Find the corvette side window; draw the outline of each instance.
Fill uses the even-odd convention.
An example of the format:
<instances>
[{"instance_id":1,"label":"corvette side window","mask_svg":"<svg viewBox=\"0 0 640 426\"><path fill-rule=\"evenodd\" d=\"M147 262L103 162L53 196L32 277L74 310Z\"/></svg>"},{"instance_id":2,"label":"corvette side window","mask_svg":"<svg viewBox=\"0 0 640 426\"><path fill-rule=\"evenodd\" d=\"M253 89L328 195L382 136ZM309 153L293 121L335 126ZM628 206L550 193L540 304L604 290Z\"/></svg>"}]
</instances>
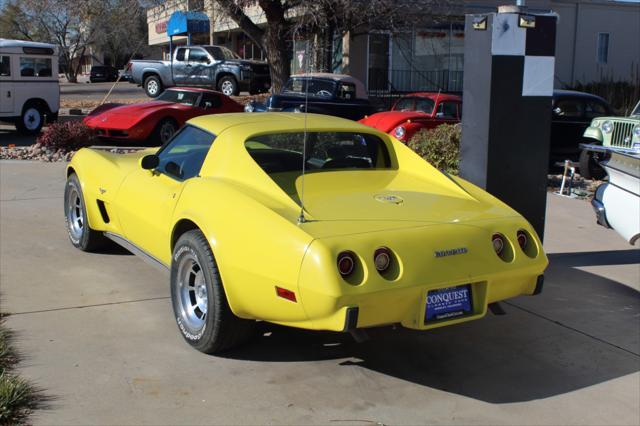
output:
<instances>
[{"instance_id":1,"label":"corvette side window","mask_svg":"<svg viewBox=\"0 0 640 426\"><path fill-rule=\"evenodd\" d=\"M160 150L158 154L160 161L156 170L167 175L180 180L185 180L194 177L198 175L215 137L214 135L196 127L190 126L186 126L178 133Z\"/></svg>"}]
</instances>

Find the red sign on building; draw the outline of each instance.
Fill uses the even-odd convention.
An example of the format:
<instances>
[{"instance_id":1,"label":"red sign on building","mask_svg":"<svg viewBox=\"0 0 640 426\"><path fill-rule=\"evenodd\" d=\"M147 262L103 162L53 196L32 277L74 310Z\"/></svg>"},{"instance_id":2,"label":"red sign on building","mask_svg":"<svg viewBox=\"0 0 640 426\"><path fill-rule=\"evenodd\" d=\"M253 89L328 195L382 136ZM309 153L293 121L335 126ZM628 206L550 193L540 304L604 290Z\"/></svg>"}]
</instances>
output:
<instances>
[{"instance_id":1,"label":"red sign on building","mask_svg":"<svg viewBox=\"0 0 640 426\"><path fill-rule=\"evenodd\" d=\"M166 33L167 27L167 21L162 21L164 22L160 22L155 25L155 32L158 34Z\"/></svg>"}]
</instances>

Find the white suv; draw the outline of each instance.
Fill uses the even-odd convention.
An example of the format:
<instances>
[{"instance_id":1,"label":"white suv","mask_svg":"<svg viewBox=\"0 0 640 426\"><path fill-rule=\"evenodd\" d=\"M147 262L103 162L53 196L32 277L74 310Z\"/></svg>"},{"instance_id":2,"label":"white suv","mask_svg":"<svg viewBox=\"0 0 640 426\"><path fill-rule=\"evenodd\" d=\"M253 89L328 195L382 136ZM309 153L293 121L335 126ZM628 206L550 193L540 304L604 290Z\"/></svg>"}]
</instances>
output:
<instances>
[{"instance_id":1,"label":"white suv","mask_svg":"<svg viewBox=\"0 0 640 426\"><path fill-rule=\"evenodd\" d=\"M30 134L37 134L41 129L45 121L50 122L55 121L58 116L60 93L58 78L58 58L56 47L51 44L5 39L0 39L0 120L14 123L19 132Z\"/></svg>"}]
</instances>

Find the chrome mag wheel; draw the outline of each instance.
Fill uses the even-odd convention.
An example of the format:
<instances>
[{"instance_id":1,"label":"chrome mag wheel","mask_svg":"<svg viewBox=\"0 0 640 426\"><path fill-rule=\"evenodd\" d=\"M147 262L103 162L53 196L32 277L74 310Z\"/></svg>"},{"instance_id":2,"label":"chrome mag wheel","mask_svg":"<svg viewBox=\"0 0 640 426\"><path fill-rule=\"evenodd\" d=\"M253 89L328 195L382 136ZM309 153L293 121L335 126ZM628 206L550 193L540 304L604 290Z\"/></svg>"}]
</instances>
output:
<instances>
[{"instance_id":1,"label":"chrome mag wheel","mask_svg":"<svg viewBox=\"0 0 640 426\"><path fill-rule=\"evenodd\" d=\"M82 199L77 189L73 186L68 190L67 201L67 221L69 232L74 240L81 240L84 230L84 219Z\"/></svg>"},{"instance_id":2,"label":"chrome mag wheel","mask_svg":"<svg viewBox=\"0 0 640 426\"><path fill-rule=\"evenodd\" d=\"M177 273L178 282L179 314L186 326L194 332L201 330L205 325L208 308L208 301L209 297L207 285L203 270L196 257L193 253L186 253L180 260Z\"/></svg>"},{"instance_id":3,"label":"chrome mag wheel","mask_svg":"<svg viewBox=\"0 0 640 426\"><path fill-rule=\"evenodd\" d=\"M175 128L172 122L170 121L166 121L161 124L161 125L159 133L160 137L160 142L163 144L170 140L173 135L175 132Z\"/></svg>"}]
</instances>

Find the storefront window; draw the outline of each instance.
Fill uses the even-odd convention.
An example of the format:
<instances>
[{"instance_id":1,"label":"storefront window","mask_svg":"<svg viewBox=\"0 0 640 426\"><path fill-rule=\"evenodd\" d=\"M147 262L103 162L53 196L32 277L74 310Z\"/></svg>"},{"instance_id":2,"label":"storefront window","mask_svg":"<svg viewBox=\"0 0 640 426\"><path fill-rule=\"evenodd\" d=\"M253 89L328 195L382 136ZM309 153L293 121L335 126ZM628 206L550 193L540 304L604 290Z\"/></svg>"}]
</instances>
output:
<instances>
[{"instance_id":1,"label":"storefront window","mask_svg":"<svg viewBox=\"0 0 640 426\"><path fill-rule=\"evenodd\" d=\"M390 54L390 34L374 33L369 35L369 48L368 57L369 61L368 72L368 86L369 90L388 90L390 81L389 69L390 61L389 52Z\"/></svg>"},{"instance_id":2,"label":"storefront window","mask_svg":"<svg viewBox=\"0 0 640 426\"><path fill-rule=\"evenodd\" d=\"M368 90L415 91L462 91L462 81L464 46L464 29L462 25L455 23L451 23L434 28L423 28L391 35L385 34L369 34L368 68L369 72Z\"/></svg>"}]
</instances>

